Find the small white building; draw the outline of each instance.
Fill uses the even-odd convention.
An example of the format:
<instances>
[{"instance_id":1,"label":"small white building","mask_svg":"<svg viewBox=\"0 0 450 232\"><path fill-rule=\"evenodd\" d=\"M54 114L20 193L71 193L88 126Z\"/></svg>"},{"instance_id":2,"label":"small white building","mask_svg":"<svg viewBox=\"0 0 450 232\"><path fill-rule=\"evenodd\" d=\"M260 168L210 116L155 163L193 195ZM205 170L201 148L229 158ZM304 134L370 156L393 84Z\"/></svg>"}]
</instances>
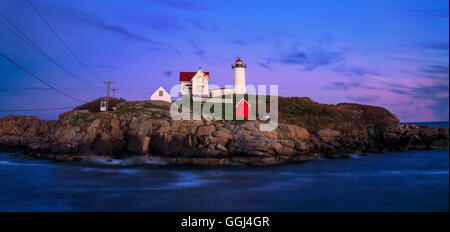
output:
<instances>
[{"instance_id":1,"label":"small white building","mask_svg":"<svg viewBox=\"0 0 450 232\"><path fill-rule=\"evenodd\" d=\"M101 99L100 106L100 111L102 112L106 112L108 107L107 106L107 101L105 99Z\"/></svg>"},{"instance_id":2,"label":"small white building","mask_svg":"<svg viewBox=\"0 0 450 232\"><path fill-rule=\"evenodd\" d=\"M162 87L160 87L151 95L150 100L164 101L168 102L172 102L172 98L170 94Z\"/></svg>"}]
</instances>

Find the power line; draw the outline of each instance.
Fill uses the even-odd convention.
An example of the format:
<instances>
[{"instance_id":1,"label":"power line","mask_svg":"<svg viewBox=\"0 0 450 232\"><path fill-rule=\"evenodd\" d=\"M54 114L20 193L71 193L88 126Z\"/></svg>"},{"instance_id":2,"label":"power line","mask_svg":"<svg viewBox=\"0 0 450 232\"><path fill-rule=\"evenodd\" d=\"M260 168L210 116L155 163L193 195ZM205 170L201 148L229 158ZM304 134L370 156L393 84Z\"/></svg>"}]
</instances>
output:
<instances>
[{"instance_id":1,"label":"power line","mask_svg":"<svg viewBox=\"0 0 450 232\"><path fill-rule=\"evenodd\" d=\"M84 80L80 77L74 74L70 71L61 65L57 62L49 55L35 43L22 31L7 17L1 12L0 11L0 16L2 16L13 28L1 21L0 22L4 27L5 27L12 33L23 41L37 52L41 54L41 55L45 57L54 64L73 77L85 84L94 87L99 88L99 86L95 86L90 84L85 83L85 80Z\"/></svg>"},{"instance_id":2,"label":"power line","mask_svg":"<svg viewBox=\"0 0 450 232\"><path fill-rule=\"evenodd\" d=\"M4 110L6 109L0 109L0 112L11 112L28 111L45 111L58 110L67 109L71 109L74 107L60 107L58 108L45 108L29 109L10 109Z\"/></svg>"},{"instance_id":3,"label":"power line","mask_svg":"<svg viewBox=\"0 0 450 232\"><path fill-rule=\"evenodd\" d=\"M61 37L56 31L45 18L37 8L32 2L31 0L28 0L28 2L34 10L55 35L58 39L71 54L88 72L99 80L101 81L105 81L99 77L86 66L85 64L75 53Z\"/></svg>"},{"instance_id":4,"label":"power line","mask_svg":"<svg viewBox=\"0 0 450 232\"><path fill-rule=\"evenodd\" d=\"M4 54L0 51L0 56L1 56L20 69L24 72L41 82L52 89L65 96L74 100L86 103L87 101L82 100L78 98L72 96L60 90L43 80L27 70L20 65L18 64L6 55Z\"/></svg>"}]
</instances>

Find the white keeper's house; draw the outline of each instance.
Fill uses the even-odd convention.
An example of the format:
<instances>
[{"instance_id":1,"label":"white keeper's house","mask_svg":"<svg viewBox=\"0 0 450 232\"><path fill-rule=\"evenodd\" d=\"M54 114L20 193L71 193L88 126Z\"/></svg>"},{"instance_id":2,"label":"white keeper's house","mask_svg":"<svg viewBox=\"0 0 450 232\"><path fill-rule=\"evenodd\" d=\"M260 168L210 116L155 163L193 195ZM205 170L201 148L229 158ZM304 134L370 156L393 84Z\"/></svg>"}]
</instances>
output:
<instances>
[{"instance_id":1,"label":"white keeper's house","mask_svg":"<svg viewBox=\"0 0 450 232\"><path fill-rule=\"evenodd\" d=\"M203 71L200 66L197 72L180 72L180 76L181 94L184 95L192 95L205 97L209 97L209 90L208 86L210 78L209 76L209 72L203 72Z\"/></svg>"}]
</instances>

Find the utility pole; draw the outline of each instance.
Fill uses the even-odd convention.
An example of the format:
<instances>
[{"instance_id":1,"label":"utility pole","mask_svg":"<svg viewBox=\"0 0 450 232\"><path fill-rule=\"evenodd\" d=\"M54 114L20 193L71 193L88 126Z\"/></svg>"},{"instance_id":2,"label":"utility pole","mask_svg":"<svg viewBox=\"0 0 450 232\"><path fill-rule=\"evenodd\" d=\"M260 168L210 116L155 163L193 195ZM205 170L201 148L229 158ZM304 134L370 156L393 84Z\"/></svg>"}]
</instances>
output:
<instances>
[{"instance_id":1,"label":"utility pole","mask_svg":"<svg viewBox=\"0 0 450 232\"><path fill-rule=\"evenodd\" d=\"M115 91L119 90L116 88L112 88L113 96L114 99L115 97Z\"/></svg>"},{"instance_id":2,"label":"utility pole","mask_svg":"<svg viewBox=\"0 0 450 232\"><path fill-rule=\"evenodd\" d=\"M110 90L110 84L112 84L115 82L113 81L104 81L105 85L106 83L108 87L107 90L107 112L108 110L109 106L109 102L110 98L109 100L110 94L109 96Z\"/></svg>"}]
</instances>

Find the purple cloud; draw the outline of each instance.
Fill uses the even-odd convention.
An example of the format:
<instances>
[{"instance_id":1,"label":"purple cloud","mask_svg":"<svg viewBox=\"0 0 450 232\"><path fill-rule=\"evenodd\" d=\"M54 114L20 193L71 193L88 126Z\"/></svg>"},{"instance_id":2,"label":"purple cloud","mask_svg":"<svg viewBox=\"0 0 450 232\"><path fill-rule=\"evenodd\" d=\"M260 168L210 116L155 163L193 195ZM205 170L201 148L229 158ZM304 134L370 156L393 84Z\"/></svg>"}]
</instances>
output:
<instances>
[{"instance_id":1,"label":"purple cloud","mask_svg":"<svg viewBox=\"0 0 450 232\"><path fill-rule=\"evenodd\" d=\"M285 55L281 57L280 62L285 64L296 65L302 66L304 70L309 71L313 70L318 67L325 66L343 61L344 59L344 54L341 52L334 52L326 50L320 49L315 49L310 52L300 51L294 50Z\"/></svg>"},{"instance_id":2,"label":"purple cloud","mask_svg":"<svg viewBox=\"0 0 450 232\"><path fill-rule=\"evenodd\" d=\"M407 15L412 17L429 18L448 18L449 16L449 11L447 10L434 10L416 9L408 9L405 11Z\"/></svg>"}]
</instances>

